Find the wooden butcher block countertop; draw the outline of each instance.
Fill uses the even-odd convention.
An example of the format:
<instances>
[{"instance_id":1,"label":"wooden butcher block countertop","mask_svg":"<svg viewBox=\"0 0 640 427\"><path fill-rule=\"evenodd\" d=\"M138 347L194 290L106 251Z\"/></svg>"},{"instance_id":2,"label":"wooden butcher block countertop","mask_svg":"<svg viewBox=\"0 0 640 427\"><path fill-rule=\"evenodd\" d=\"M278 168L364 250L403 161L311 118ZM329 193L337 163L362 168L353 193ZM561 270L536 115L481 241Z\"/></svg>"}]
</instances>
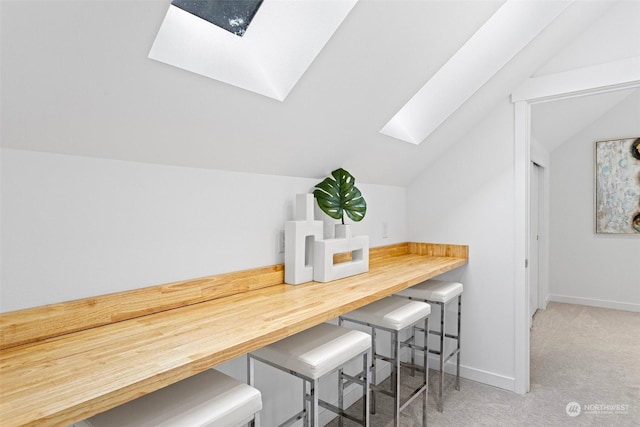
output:
<instances>
[{"instance_id":1,"label":"wooden butcher block countertop","mask_svg":"<svg viewBox=\"0 0 640 427\"><path fill-rule=\"evenodd\" d=\"M295 286L283 284L283 266L279 265L237 272L0 314L0 426L43 425L68 425L114 407L353 310L466 264L468 260L468 246L424 243L402 243L370 250L370 272L326 283L312 282Z\"/></svg>"}]
</instances>

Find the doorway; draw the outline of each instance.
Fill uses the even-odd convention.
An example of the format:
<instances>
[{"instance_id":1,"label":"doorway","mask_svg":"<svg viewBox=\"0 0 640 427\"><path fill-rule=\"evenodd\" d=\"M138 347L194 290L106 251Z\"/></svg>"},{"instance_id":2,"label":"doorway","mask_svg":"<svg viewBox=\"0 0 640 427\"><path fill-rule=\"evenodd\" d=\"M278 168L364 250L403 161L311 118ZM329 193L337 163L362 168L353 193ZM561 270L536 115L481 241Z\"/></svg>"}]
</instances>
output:
<instances>
[{"instance_id":1,"label":"doorway","mask_svg":"<svg viewBox=\"0 0 640 427\"><path fill-rule=\"evenodd\" d=\"M514 261L515 313L514 317L515 339L514 350L515 354L514 391L520 394L526 394L530 388L530 306L528 258L530 247L529 239L530 235L530 196L531 132L531 104L542 103L565 99L640 87L640 81L634 71L638 61L636 57L629 60L623 60L612 69L606 64L582 68L578 70L531 78L527 81L510 96L514 106L514 126L515 130L514 147L514 186L515 190L514 199L515 236ZM590 79L584 79L585 73L589 75Z\"/></svg>"}]
</instances>

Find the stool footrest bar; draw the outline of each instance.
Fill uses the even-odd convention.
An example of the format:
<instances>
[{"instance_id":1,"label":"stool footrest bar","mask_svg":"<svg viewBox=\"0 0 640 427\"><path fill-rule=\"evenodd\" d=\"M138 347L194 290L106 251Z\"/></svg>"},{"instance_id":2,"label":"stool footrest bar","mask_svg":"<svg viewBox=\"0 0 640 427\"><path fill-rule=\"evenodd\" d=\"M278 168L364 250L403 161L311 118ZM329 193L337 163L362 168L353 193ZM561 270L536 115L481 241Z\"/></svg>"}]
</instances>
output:
<instances>
[{"instance_id":1,"label":"stool footrest bar","mask_svg":"<svg viewBox=\"0 0 640 427\"><path fill-rule=\"evenodd\" d=\"M370 388L371 390L377 392L375 393L380 393L390 397L394 397L393 393L389 390L380 385L377 385L373 386L373 384Z\"/></svg>"},{"instance_id":2,"label":"stool footrest bar","mask_svg":"<svg viewBox=\"0 0 640 427\"><path fill-rule=\"evenodd\" d=\"M345 384L345 387L350 384L357 384L363 386L365 385L365 381L361 373L356 376L352 376L347 374L342 373L342 378L346 380Z\"/></svg>"},{"instance_id":3,"label":"stool footrest bar","mask_svg":"<svg viewBox=\"0 0 640 427\"><path fill-rule=\"evenodd\" d=\"M424 367L420 365L415 364L408 362L401 362L401 367L412 369L414 369L419 372L424 372Z\"/></svg>"},{"instance_id":4,"label":"stool footrest bar","mask_svg":"<svg viewBox=\"0 0 640 427\"><path fill-rule=\"evenodd\" d=\"M334 413L357 423L361 423L364 421L363 420L353 416L353 415L347 413L336 406L329 403L323 400L319 400L318 402L319 406L329 410Z\"/></svg>"},{"instance_id":5,"label":"stool footrest bar","mask_svg":"<svg viewBox=\"0 0 640 427\"><path fill-rule=\"evenodd\" d=\"M402 410L410 404L418 397L419 397L421 392L425 391L425 390L427 386L423 385L415 390L410 396L407 401L402 404L401 403L400 410Z\"/></svg>"},{"instance_id":6,"label":"stool footrest bar","mask_svg":"<svg viewBox=\"0 0 640 427\"><path fill-rule=\"evenodd\" d=\"M287 427L294 424L299 420L303 419L305 414L306 410L302 410L285 421L277 426L280 427Z\"/></svg>"},{"instance_id":7,"label":"stool footrest bar","mask_svg":"<svg viewBox=\"0 0 640 427\"><path fill-rule=\"evenodd\" d=\"M389 363L395 363L394 359L391 358L383 355L376 354L375 357L377 359L379 359Z\"/></svg>"},{"instance_id":8,"label":"stool footrest bar","mask_svg":"<svg viewBox=\"0 0 640 427\"><path fill-rule=\"evenodd\" d=\"M444 359L444 363L445 363L454 356L458 354L460 350L458 349L456 349Z\"/></svg>"},{"instance_id":9,"label":"stool footrest bar","mask_svg":"<svg viewBox=\"0 0 640 427\"><path fill-rule=\"evenodd\" d=\"M459 339L459 336L457 335L446 333L445 336L446 338L455 339ZM429 334L437 336L441 336L442 335L440 331L430 330L429 329ZM423 328L415 327L416 330L421 332L425 332Z\"/></svg>"},{"instance_id":10,"label":"stool footrest bar","mask_svg":"<svg viewBox=\"0 0 640 427\"><path fill-rule=\"evenodd\" d=\"M403 343L404 346L409 348L422 351L424 348L423 346L415 344L409 344Z\"/></svg>"}]
</instances>

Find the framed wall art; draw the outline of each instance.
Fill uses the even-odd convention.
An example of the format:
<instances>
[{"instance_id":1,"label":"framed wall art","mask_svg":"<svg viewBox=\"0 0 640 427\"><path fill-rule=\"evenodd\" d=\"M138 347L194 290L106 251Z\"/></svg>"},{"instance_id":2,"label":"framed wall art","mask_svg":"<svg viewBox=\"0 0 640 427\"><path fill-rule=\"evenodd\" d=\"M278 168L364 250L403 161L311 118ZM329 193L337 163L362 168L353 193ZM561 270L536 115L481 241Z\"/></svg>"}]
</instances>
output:
<instances>
[{"instance_id":1,"label":"framed wall art","mask_svg":"<svg viewBox=\"0 0 640 427\"><path fill-rule=\"evenodd\" d=\"M640 235L640 137L614 140L596 141L595 146L595 173L596 233Z\"/></svg>"}]
</instances>

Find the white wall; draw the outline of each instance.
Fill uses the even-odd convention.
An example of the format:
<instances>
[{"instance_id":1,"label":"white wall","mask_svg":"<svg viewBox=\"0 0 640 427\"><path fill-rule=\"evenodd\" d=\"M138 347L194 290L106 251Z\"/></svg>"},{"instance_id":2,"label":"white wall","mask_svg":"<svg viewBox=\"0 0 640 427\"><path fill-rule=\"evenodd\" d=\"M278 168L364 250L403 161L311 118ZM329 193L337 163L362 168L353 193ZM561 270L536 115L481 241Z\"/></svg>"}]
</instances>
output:
<instances>
[{"instance_id":1,"label":"white wall","mask_svg":"<svg viewBox=\"0 0 640 427\"><path fill-rule=\"evenodd\" d=\"M283 262L283 254L278 252L278 232L284 228L284 221L293 218L294 194L309 192L322 177L316 180L156 165L5 149L1 149L1 266L0 307L3 312L73 299ZM368 204L367 215L362 222L354 224L354 234L369 234L371 247L406 241L405 188L357 183ZM276 425L275 416L285 417L298 411L293 402L300 402L300 381L265 367L257 367L256 380L264 399L263 425ZM217 368L242 380L246 377L245 358L239 357ZM328 230L335 222L316 208L316 218L325 217ZM388 238L382 238L382 222L388 223ZM346 402L352 402L359 397L355 388ZM337 395L332 391L323 398L335 401ZM328 420L330 415L324 412L323 419Z\"/></svg>"},{"instance_id":2,"label":"white wall","mask_svg":"<svg viewBox=\"0 0 640 427\"><path fill-rule=\"evenodd\" d=\"M636 92L592 124L568 140L551 153L550 188L550 300L557 301L629 310L640 311L640 236L595 234L594 173L594 141L640 136L640 94Z\"/></svg>"},{"instance_id":3,"label":"white wall","mask_svg":"<svg viewBox=\"0 0 640 427\"><path fill-rule=\"evenodd\" d=\"M451 144L451 148L442 156L425 167L425 172L407 188L407 226L410 240L466 244L470 245L470 258L468 266L445 275L464 283L462 334L463 344L461 376L512 390L514 386L514 292L513 288L514 274L514 149L513 105L506 99L465 137Z\"/></svg>"},{"instance_id":4,"label":"white wall","mask_svg":"<svg viewBox=\"0 0 640 427\"><path fill-rule=\"evenodd\" d=\"M0 310L6 311L250 268L281 263L284 255L278 252L278 232L284 228L284 220L292 219L294 194L309 192L323 177L316 180L157 165L2 149L2 265ZM405 241L405 188L357 183L369 206L363 222L354 224L354 234L369 234L372 247ZM382 240L382 222L387 222L389 237ZM318 210L315 217L336 223Z\"/></svg>"}]
</instances>

